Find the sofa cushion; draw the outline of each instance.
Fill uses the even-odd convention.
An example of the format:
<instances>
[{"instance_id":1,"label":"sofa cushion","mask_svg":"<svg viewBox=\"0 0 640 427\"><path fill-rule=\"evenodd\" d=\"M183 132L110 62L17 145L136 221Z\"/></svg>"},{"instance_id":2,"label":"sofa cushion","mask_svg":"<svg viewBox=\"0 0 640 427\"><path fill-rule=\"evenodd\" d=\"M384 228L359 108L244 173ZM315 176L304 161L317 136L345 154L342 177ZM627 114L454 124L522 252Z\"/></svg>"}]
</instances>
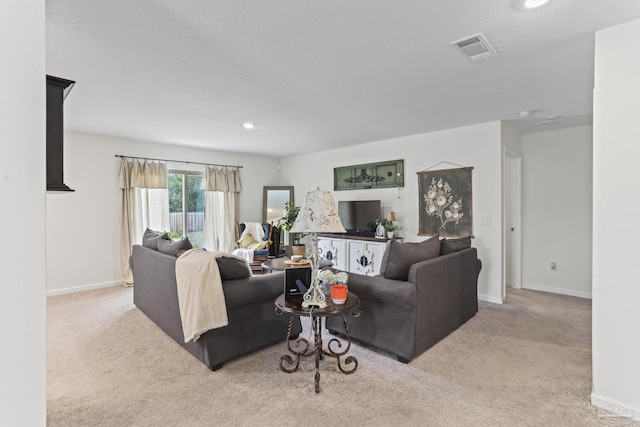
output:
<instances>
[{"instance_id":1,"label":"sofa cushion","mask_svg":"<svg viewBox=\"0 0 640 427\"><path fill-rule=\"evenodd\" d=\"M151 249L158 250L158 242L161 240L171 240L169 235L166 233L160 234L148 228L147 228L143 234L142 245Z\"/></svg>"},{"instance_id":2,"label":"sofa cushion","mask_svg":"<svg viewBox=\"0 0 640 427\"><path fill-rule=\"evenodd\" d=\"M366 300L375 302L379 304L398 307L408 311L415 310L417 301L415 284L407 281L387 279L379 276L374 277L350 273L347 285L348 290L353 292L362 300Z\"/></svg>"},{"instance_id":3,"label":"sofa cushion","mask_svg":"<svg viewBox=\"0 0 640 427\"><path fill-rule=\"evenodd\" d=\"M163 253L175 256L177 257L179 252L188 250L193 248L193 247L188 237L182 239L177 241L172 241L162 240L158 242L158 250Z\"/></svg>"},{"instance_id":4,"label":"sofa cushion","mask_svg":"<svg viewBox=\"0 0 640 427\"><path fill-rule=\"evenodd\" d=\"M245 278L251 276L251 270L249 264L243 259L223 256L216 259L222 280L236 280Z\"/></svg>"},{"instance_id":5,"label":"sofa cushion","mask_svg":"<svg viewBox=\"0 0 640 427\"><path fill-rule=\"evenodd\" d=\"M453 239L442 239L440 243L440 255L444 255L462 250L471 247L471 237L463 237L465 238Z\"/></svg>"},{"instance_id":6,"label":"sofa cushion","mask_svg":"<svg viewBox=\"0 0 640 427\"><path fill-rule=\"evenodd\" d=\"M380 274L387 279L407 280L409 269L413 263L434 258L440 255L440 245L439 236L437 235L429 239L419 243L401 243L393 239L388 244L381 262Z\"/></svg>"}]
</instances>

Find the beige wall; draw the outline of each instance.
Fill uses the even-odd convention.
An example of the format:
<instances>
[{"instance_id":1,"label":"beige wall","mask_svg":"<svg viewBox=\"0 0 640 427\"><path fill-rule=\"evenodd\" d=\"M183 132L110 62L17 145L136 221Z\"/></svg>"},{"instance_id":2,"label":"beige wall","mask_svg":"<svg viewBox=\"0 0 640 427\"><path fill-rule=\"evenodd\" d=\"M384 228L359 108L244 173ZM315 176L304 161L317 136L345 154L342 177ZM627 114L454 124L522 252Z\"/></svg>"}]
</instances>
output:
<instances>
[{"instance_id":1,"label":"beige wall","mask_svg":"<svg viewBox=\"0 0 640 427\"><path fill-rule=\"evenodd\" d=\"M592 249L592 184L593 166L591 125L572 128L524 134L522 138L523 167L523 288L591 298L592 293L591 269ZM550 268L551 261L556 263L556 271Z\"/></svg>"},{"instance_id":2,"label":"beige wall","mask_svg":"<svg viewBox=\"0 0 640 427\"><path fill-rule=\"evenodd\" d=\"M76 191L71 194L47 194L47 288L50 294L107 286L120 283L121 279L118 266L119 210L118 170L120 161L115 154L244 166L241 172L243 187L239 202L239 218L243 221L261 221L263 185L279 185L278 159L235 153L221 152L81 133L65 132L65 183ZM202 170L202 166L182 163L169 163L167 167L185 170Z\"/></svg>"},{"instance_id":3,"label":"beige wall","mask_svg":"<svg viewBox=\"0 0 640 427\"><path fill-rule=\"evenodd\" d=\"M378 189L339 191L334 193L335 200L362 200L381 199L384 214L389 211L395 211L400 228L398 232L407 241L420 241L426 238L418 235L418 187L417 172L430 168L440 162L451 162L438 168L460 167L455 165L473 166L473 190L474 244L484 265L479 280L479 297L487 301L502 302L501 165L501 126L499 122L483 124L375 142L349 147L282 159L282 173L283 185L295 185L295 199L299 205L308 190L319 188L333 191L333 167L389 160L403 159L405 167L405 187L401 189ZM491 219L491 226L479 226L481 218Z\"/></svg>"}]
</instances>

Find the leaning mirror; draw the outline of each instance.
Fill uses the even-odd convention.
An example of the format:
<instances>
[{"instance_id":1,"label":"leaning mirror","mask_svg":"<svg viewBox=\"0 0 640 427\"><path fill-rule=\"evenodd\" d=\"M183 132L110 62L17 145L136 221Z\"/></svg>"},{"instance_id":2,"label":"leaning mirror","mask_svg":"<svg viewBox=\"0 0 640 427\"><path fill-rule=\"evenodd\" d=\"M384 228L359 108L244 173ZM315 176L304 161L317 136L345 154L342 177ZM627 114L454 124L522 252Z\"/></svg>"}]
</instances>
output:
<instances>
[{"instance_id":1,"label":"leaning mirror","mask_svg":"<svg viewBox=\"0 0 640 427\"><path fill-rule=\"evenodd\" d=\"M265 186L263 192L263 223L270 223L284 216L285 212L285 203L288 202L294 203L294 186Z\"/></svg>"}]
</instances>

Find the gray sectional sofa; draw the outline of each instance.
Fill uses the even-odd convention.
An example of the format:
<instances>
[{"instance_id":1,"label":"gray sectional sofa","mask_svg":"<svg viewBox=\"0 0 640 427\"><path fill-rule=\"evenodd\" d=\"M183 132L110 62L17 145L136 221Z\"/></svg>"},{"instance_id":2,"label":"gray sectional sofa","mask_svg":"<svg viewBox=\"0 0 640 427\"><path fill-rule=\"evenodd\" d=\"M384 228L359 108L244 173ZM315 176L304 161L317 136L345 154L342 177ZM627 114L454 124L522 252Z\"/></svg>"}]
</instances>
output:
<instances>
[{"instance_id":1,"label":"gray sectional sofa","mask_svg":"<svg viewBox=\"0 0 640 427\"><path fill-rule=\"evenodd\" d=\"M470 247L470 238L439 241L437 236L422 243L402 243L390 241L381 264L381 275L372 277L349 273L348 289L361 299L361 316L347 319L350 335L353 340L385 351L397 356L398 360L407 363L434 345L475 315L478 310L477 291L477 281L482 265L475 248ZM326 325L330 332L340 335L346 332L341 317L327 317Z\"/></svg>"},{"instance_id":2,"label":"gray sectional sofa","mask_svg":"<svg viewBox=\"0 0 640 427\"><path fill-rule=\"evenodd\" d=\"M146 239L147 246L135 245L131 259L134 281L134 304L167 334L204 364L212 370L217 370L227 361L276 343L285 343L289 317L276 315L274 301L283 292L284 282L284 272L279 272L261 276L252 276L242 269L236 268L228 259L217 259L223 281L223 287L229 322L227 326L210 330L202 335L197 341L184 342L184 338L178 303L175 267L178 251L174 254L160 251L154 248L153 239ZM297 337L301 330L300 320L296 318L292 328L291 338Z\"/></svg>"},{"instance_id":3,"label":"gray sectional sofa","mask_svg":"<svg viewBox=\"0 0 640 427\"><path fill-rule=\"evenodd\" d=\"M360 297L361 313L359 317L348 316L349 336L355 341L394 354L402 362L409 362L455 330L478 312L477 281L482 265L469 238L439 241L438 236L420 243L400 243L394 240L389 243L381 264L381 275L373 277L349 273L348 289ZM173 339L212 370L218 369L227 361L270 345L285 342L289 317L275 314L274 301L284 290L284 271L252 277L245 267L225 258L218 259L218 265L223 279L223 286L229 321L228 326L210 330L202 335L198 341L185 343L178 303L175 264L180 251L191 247L177 242L166 243L168 236L146 235L142 245L134 245L131 260L134 279L134 304ZM344 335L346 331L341 316L326 317L326 326L332 334ZM296 338L301 331L300 319L295 315L290 338Z\"/></svg>"}]
</instances>

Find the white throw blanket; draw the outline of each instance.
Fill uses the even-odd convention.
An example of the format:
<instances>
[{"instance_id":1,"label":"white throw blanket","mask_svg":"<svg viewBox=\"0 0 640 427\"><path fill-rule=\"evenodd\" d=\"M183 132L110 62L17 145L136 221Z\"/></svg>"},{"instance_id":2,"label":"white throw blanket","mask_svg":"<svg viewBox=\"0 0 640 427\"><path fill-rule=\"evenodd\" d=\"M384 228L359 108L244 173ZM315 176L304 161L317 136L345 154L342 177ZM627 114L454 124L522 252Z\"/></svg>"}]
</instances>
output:
<instances>
[{"instance_id":1,"label":"white throw blanket","mask_svg":"<svg viewBox=\"0 0 640 427\"><path fill-rule=\"evenodd\" d=\"M253 222L245 222L245 228L241 234L240 238L244 237L247 234L251 234L255 240L260 241L264 238L265 233L261 223ZM233 250L233 254L241 257L245 259L250 263L254 263L254 251L242 248L238 248Z\"/></svg>"},{"instance_id":2,"label":"white throw blanket","mask_svg":"<svg viewBox=\"0 0 640 427\"><path fill-rule=\"evenodd\" d=\"M254 260L254 251L246 249L240 248L238 248L233 250L233 254L246 260L251 264Z\"/></svg>"},{"instance_id":3,"label":"white throw blanket","mask_svg":"<svg viewBox=\"0 0 640 427\"><path fill-rule=\"evenodd\" d=\"M222 327L228 325L228 319L221 277L216 258L222 256L232 256L231 254L220 252L210 252L199 249L190 249L176 260L176 276L179 306L185 343L191 340L197 341L202 334L211 329Z\"/></svg>"},{"instance_id":4,"label":"white throw blanket","mask_svg":"<svg viewBox=\"0 0 640 427\"><path fill-rule=\"evenodd\" d=\"M251 234L255 240L259 241L263 240L265 233L261 223L255 222L245 222L245 228L242 233L240 237L244 237L247 234Z\"/></svg>"}]
</instances>

